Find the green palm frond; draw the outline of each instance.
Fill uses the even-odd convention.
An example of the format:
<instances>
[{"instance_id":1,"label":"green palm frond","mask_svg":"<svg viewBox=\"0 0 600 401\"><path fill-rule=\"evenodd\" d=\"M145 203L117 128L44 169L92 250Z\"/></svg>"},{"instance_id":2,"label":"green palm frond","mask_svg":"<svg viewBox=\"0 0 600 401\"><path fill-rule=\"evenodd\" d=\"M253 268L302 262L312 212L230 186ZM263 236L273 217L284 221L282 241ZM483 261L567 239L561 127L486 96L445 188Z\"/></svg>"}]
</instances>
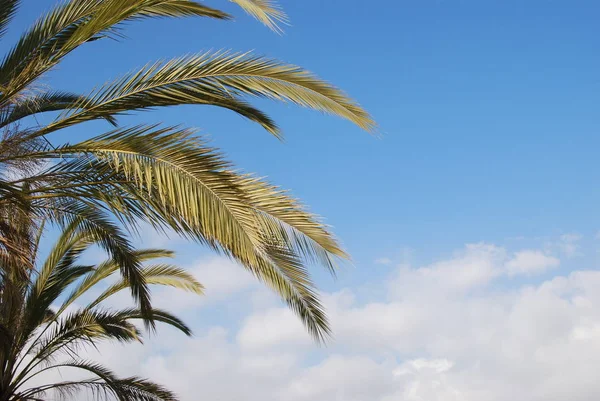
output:
<instances>
[{"instance_id":1,"label":"green palm frond","mask_svg":"<svg viewBox=\"0 0 600 401\"><path fill-rule=\"evenodd\" d=\"M88 392L98 399L103 397L107 398L111 396L130 401L176 401L176 396L165 388L147 380L139 378L129 378L125 379L117 379L108 383L97 379L73 381L65 381L36 387L18 395L19 399L23 399L35 401L42 400L34 397L44 396L50 391L56 391L61 398L66 398L70 397L75 398L83 393ZM60 366L63 368L73 366Z\"/></svg>"},{"instance_id":2,"label":"green palm frond","mask_svg":"<svg viewBox=\"0 0 600 401\"><path fill-rule=\"evenodd\" d=\"M34 135L41 135L82 122L133 110L181 104L210 104L231 109L252 120L258 122L271 133L279 135L277 127L268 119L245 106L241 97L246 96L264 97L282 101L290 101L299 105L342 117L369 131L375 130L375 123L368 113L341 91L299 67L282 63L250 54L216 52L174 59L170 61L153 64L106 85L90 95L73 110L68 110L55 121Z\"/></svg>"}]
</instances>

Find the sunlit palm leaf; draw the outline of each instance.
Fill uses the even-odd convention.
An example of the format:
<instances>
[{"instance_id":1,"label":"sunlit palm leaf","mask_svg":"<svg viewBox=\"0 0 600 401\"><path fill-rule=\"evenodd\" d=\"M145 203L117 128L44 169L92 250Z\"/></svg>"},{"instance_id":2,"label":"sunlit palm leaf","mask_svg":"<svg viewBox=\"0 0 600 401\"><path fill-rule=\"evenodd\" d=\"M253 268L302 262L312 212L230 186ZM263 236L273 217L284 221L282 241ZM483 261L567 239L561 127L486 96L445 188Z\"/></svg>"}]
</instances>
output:
<instances>
[{"instance_id":1,"label":"sunlit palm leaf","mask_svg":"<svg viewBox=\"0 0 600 401\"><path fill-rule=\"evenodd\" d=\"M175 59L165 63L160 62L149 66L105 86L88 96L89 100L81 102L78 109L66 112L53 123L39 131L36 135L44 134L85 121L113 115L132 110L179 104L210 104L231 109L252 120L258 122L270 132L279 135L277 128L271 121L249 109L244 107L240 97L245 95L262 97L289 102L342 117L369 131L375 130L375 123L368 113L341 91L299 67L248 54L216 52ZM224 103L224 99L234 103Z\"/></svg>"},{"instance_id":2,"label":"sunlit palm leaf","mask_svg":"<svg viewBox=\"0 0 600 401\"><path fill-rule=\"evenodd\" d=\"M276 32L281 32L280 23L286 24L289 22L288 17L285 13L274 0L230 0L243 8L248 13Z\"/></svg>"},{"instance_id":3,"label":"sunlit palm leaf","mask_svg":"<svg viewBox=\"0 0 600 401\"><path fill-rule=\"evenodd\" d=\"M59 313L63 311L79 298L85 294L103 280L109 277L114 273L120 270L120 266L111 259L100 264L89 273L80 281L72 292L62 303L59 310ZM149 249L147 250L138 250L134 251L135 256L139 262L143 263L149 260L161 258L172 257L174 252L160 249ZM146 268L141 270L141 274L145 276L147 280ZM128 282L126 287L130 286ZM147 284L152 284L147 281Z\"/></svg>"},{"instance_id":4,"label":"sunlit palm leaf","mask_svg":"<svg viewBox=\"0 0 600 401\"><path fill-rule=\"evenodd\" d=\"M0 83L2 90L0 104L4 104L54 66L69 53L84 43L100 37L114 35L119 24L128 20L146 17L168 16L173 17L194 15L216 18L227 18L226 14L192 1L180 0L72 0L57 6L37 21L21 38L16 46L12 48L0 65Z\"/></svg>"},{"instance_id":5,"label":"sunlit palm leaf","mask_svg":"<svg viewBox=\"0 0 600 401\"><path fill-rule=\"evenodd\" d=\"M137 127L129 129L123 129L73 145L69 145L27 156L47 158L61 157L64 161L52 171L68 174L71 170L81 177L83 168L92 168L89 175L115 174L127 182L123 185L107 180L108 187L98 193L109 195L102 200L106 203L132 201L111 206L115 214L126 213L138 200L142 213L134 206L133 213L148 216L159 215L177 232L189 235L234 258L288 301L314 334L319 338L328 331L324 315L311 283L306 280L307 274L302 265L303 261L316 261L333 270L336 258L346 258L345 254L323 224L303 209L300 204L277 189L260 180L233 172L230 164L189 131L178 129L157 129L150 127ZM99 187L97 182L89 188L71 184L71 191L73 197L83 196L88 200L95 195L87 191ZM66 188L55 183L48 187L48 195L66 196ZM45 194L45 188L38 188L38 193ZM81 154L87 155L88 159L80 159ZM124 221L135 217L127 215Z\"/></svg>"},{"instance_id":6,"label":"sunlit palm leaf","mask_svg":"<svg viewBox=\"0 0 600 401\"><path fill-rule=\"evenodd\" d=\"M192 292L199 295L203 294L203 286L189 273L182 269L172 265L162 264L158 264L143 269L141 273L144 278L147 285L158 285L170 287ZM129 283L125 280L121 280L108 288L86 306L86 308L93 308L108 298L125 289L129 288Z\"/></svg>"}]
</instances>

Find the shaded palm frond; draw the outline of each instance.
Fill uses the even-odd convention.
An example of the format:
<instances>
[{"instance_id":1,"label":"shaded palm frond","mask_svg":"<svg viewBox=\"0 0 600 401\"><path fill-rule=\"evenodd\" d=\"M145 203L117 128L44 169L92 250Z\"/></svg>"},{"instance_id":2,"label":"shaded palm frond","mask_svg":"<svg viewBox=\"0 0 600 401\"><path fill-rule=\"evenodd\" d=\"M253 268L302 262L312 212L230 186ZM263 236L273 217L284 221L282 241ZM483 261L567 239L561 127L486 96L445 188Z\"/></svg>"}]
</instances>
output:
<instances>
[{"instance_id":1,"label":"shaded palm frond","mask_svg":"<svg viewBox=\"0 0 600 401\"><path fill-rule=\"evenodd\" d=\"M74 355L80 347L87 344L95 346L101 341L112 340L126 343L134 341L141 341L141 332L132 322L139 319L145 319L144 314L137 308L124 309L115 311L84 308L55 320L54 324L46 326L37 337L31 346L21 351L20 360L28 361L15 377L15 381L20 382L24 381L38 370L41 365L61 354ZM154 309L153 314L155 321L166 324L179 330L187 336L192 334L191 330L181 319L166 311L159 309Z\"/></svg>"},{"instance_id":2,"label":"shaded palm frond","mask_svg":"<svg viewBox=\"0 0 600 401\"><path fill-rule=\"evenodd\" d=\"M36 114L54 111L58 111L76 108L78 104L86 101L81 95L65 92L55 91L51 91L45 93L28 97L23 100L3 109L2 116L0 119L0 128L16 122L22 119ZM103 117L111 124L116 126L116 120L110 116Z\"/></svg>"},{"instance_id":3,"label":"shaded palm frond","mask_svg":"<svg viewBox=\"0 0 600 401\"><path fill-rule=\"evenodd\" d=\"M110 254L115 263L119 266L120 272L128 281L133 297L140 306L141 310L150 313L151 309L149 292L143 278L140 274L141 265L126 235L118 225L112 221L102 206L91 202L82 201L72 194L61 197L55 197L51 194L48 200L38 196L32 207L37 210L38 217L51 220L69 231L69 227L75 227L77 231L77 241L70 239L66 242L67 246L80 247L93 243L98 245ZM55 270L57 265L50 263L48 267L49 271ZM147 314L147 323L152 324L151 315ZM44 277L43 270L39 277Z\"/></svg>"},{"instance_id":4,"label":"shaded palm frond","mask_svg":"<svg viewBox=\"0 0 600 401\"><path fill-rule=\"evenodd\" d=\"M85 379L78 381L66 381L44 385L34 387L26 391L19 393L19 399L35 399L35 397L43 397L49 390L58 390L59 394L66 395L75 396L82 390L91 390L93 394L106 397L111 396L120 400L143 401L177 401L176 395L163 387L150 381L136 377L132 377L121 379L116 376L116 374L109 369L99 364L90 361L75 360L51 366L52 369L69 368L80 370L91 374L96 378L92 379Z\"/></svg>"},{"instance_id":5,"label":"shaded palm frond","mask_svg":"<svg viewBox=\"0 0 600 401\"><path fill-rule=\"evenodd\" d=\"M8 26L15 14L20 4L20 0L0 0L0 38L6 33Z\"/></svg>"},{"instance_id":6,"label":"shaded palm frond","mask_svg":"<svg viewBox=\"0 0 600 401\"><path fill-rule=\"evenodd\" d=\"M164 323L179 330L187 336L191 336L192 334L190 327L185 324L181 319L167 311L157 308L153 308L153 317L157 322ZM144 315L140 311L139 309L128 309L119 311L117 316L122 319L126 321L134 320L139 319L144 319ZM168 285L167 283L162 285Z\"/></svg>"}]
</instances>

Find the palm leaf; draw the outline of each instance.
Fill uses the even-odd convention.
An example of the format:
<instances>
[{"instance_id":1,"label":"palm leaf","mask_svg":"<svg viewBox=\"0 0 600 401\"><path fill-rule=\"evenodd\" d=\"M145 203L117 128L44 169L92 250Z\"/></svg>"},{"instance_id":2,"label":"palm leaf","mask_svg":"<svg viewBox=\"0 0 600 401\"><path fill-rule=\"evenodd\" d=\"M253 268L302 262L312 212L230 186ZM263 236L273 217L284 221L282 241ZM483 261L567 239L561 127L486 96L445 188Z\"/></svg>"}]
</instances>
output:
<instances>
[{"instance_id":1,"label":"palm leaf","mask_svg":"<svg viewBox=\"0 0 600 401\"><path fill-rule=\"evenodd\" d=\"M77 285L66 299L62 303L58 313L62 312L80 297L93 288L101 281L109 277L114 273L119 271L120 267L112 258L100 264L83 278ZM147 249L145 250L138 250L134 251L135 256L140 263L142 263L152 259L172 257L174 252L160 249ZM141 269L141 274L145 276L148 280L147 268ZM156 284L147 281L146 284ZM127 287L129 287L129 283L127 283Z\"/></svg>"},{"instance_id":2,"label":"palm leaf","mask_svg":"<svg viewBox=\"0 0 600 401\"><path fill-rule=\"evenodd\" d=\"M132 377L121 379L114 373L107 368L99 364L87 361L75 360L54 365L44 370L64 368L70 368L85 371L94 375L95 379L84 379L76 381L65 381L34 387L18 394L19 399L30 400L35 400L39 397L45 397L48 391L57 390L59 395L76 397L83 390L91 391L95 395L110 398L114 397L120 400L143 401L177 401L176 395L163 387L150 381L136 377Z\"/></svg>"},{"instance_id":3,"label":"palm leaf","mask_svg":"<svg viewBox=\"0 0 600 401\"><path fill-rule=\"evenodd\" d=\"M0 38L6 33L8 25L11 21L15 14L19 6L20 0L0 0Z\"/></svg>"},{"instance_id":4,"label":"palm leaf","mask_svg":"<svg viewBox=\"0 0 600 401\"><path fill-rule=\"evenodd\" d=\"M150 131L151 126L117 130L77 145L66 145L54 151L41 152L39 157L59 156L67 158L71 155L86 154L88 159L65 160L58 168L66 174L72 167L79 175L84 165L99 170L104 174L109 170L129 180L127 184L115 186L116 191L112 193L107 189L99 192L111 194L104 200L124 202L138 197L140 210L134 207L134 213L146 216L157 215L156 223L166 222L177 232L188 235L237 260L289 302L318 339L328 332L326 320L311 283L299 280L306 275L301 260L315 260L333 269L335 258L346 256L326 228L296 202L277 189L259 180L232 172L230 165L189 131L168 129ZM121 206L126 209L130 204L110 206L118 213Z\"/></svg>"},{"instance_id":5,"label":"palm leaf","mask_svg":"<svg viewBox=\"0 0 600 401\"><path fill-rule=\"evenodd\" d=\"M118 25L129 20L148 17L166 17L201 16L216 18L227 18L226 14L192 1L184 0L72 0L57 6L41 18L24 34L16 45L10 50L0 66L0 83L3 87L0 103L5 104L58 63L68 54L82 44L102 37L117 34Z\"/></svg>"},{"instance_id":6,"label":"palm leaf","mask_svg":"<svg viewBox=\"0 0 600 401\"><path fill-rule=\"evenodd\" d=\"M2 110L2 116L0 120L0 128L4 127L10 124L17 122L22 119L36 114L54 111L76 108L78 104L86 101L81 95L65 92L51 91L41 94L27 97L24 100ZM113 125L116 125L116 121L108 115L107 121Z\"/></svg>"},{"instance_id":7,"label":"palm leaf","mask_svg":"<svg viewBox=\"0 0 600 401\"><path fill-rule=\"evenodd\" d=\"M286 14L279 6L276 1L270 0L231 0L243 9L250 15L254 17L271 29L279 33L282 31L279 25L280 23L287 24L289 20Z\"/></svg>"},{"instance_id":8,"label":"palm leaf","mask_svg":"<svg viewBox=\"0 0 600 401\"><path fill-rule=\"evenodd\" d=\"M299 67L248 54L216 52L174 59L170 61L153 64L106 85L88 96L86 101L81 102L76 110L67 111L55 121L34 135L38 136L79 123L132 110L180 104L210 104L231 109L252 120L258 122L271 133L279 135L277 127L268 119L245 107L241 96L248 95L286 101L342 117L369 131L375 130L375 123L368 113L338 89ZM223 103L223 99L233 103Z\"/></svg>"},{"instance_id":9,"label":"palm leaf","mask_svg":"<svg viewBox=\"0 0 600 401\"><path fill-rule=\"evenodd\" d=\"M193 292L199 295L203 294L203 287L195 278L195 277L184 270L175 266L166 264L159 264L144 268L141 272L147 285L156 285L167 286ZM129 283L125 280L121 280L108 288L86 306L88 309L93 308L108 298L129 287Z\"/></svg>"},{"instance_id":10,"label":"palm leaf","mask_svg":"<svg viewBox=\"0 0 600 401\"><path fill-rule=\"evenodd\" d=\"M165 388L152 382L135 377L120 379L109 369L99 364L87 361L79 360L73 360L53 365L45 370L64 368L70 368L84 371L93 375L102 382L98 382L96 379L75 381L60 382L47 385L37 386L25 391L20 394L21 399L33 399L30 397L44 396L46 392L53 389L62 390L62 394L74 395L78 390L87 389L98 391L103 395L111 395L120 400L145 401L177 401L176 396Z\"/></svg>"}]
</instances>

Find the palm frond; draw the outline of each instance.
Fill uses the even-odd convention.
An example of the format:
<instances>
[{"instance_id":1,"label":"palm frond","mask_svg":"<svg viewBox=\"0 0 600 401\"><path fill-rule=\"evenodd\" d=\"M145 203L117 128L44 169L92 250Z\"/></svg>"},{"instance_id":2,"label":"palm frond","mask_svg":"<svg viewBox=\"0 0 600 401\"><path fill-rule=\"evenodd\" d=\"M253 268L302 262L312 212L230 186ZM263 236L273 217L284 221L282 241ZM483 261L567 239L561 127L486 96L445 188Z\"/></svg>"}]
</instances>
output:
<instances>
[{"instance_id":1,"label":"palm frond","mask_svg":"<svg viewBox=\"0 0 600 401\"><path fill-rule=\"evenodd\" d=\"M184 270L176 266L165 264L156 264L143 269L141 273L144 278L147 285L156 285L172 287L202 295L204 287L195 279L195 277ZM129 287L129 283L125 280L121 280L108 288L86 306L86 308L93 308L108 298Z\"/></svg>"},{"instance_id":2,"label":"palm frond","mask_svg":"<svg viewBox=\"0 0 600 401\"><path fill-rule=\"evenodd\" d=\"M210 104L231 109L252 120L258 122L271 133L279 136L279 131L272 121L245 105L241 97L246 95L284 101L290 101L296 104L342 117L369 131L374 131L375 123L367 112L340 90L299 67L282 63L250 54L211 52L193 56L174 59L170 61L153 64L106 85L88 96L75 110L68 110L55 121L35 134L41 135L82 122L133 110L180 104Z\"/></svg>"},{"instance_id":3,"label":"palm frond","mask_svg":"<svg viewBox=\"0 0 600 401\"><path fill-rule=\"evenodd\" d=\"M335 259L347 257L328 230L297 202L274 187L252 177L235 173L230 165L188 130L156 129L149 127L135 127L115 131L75 145L66 145L54 151L40 153L40 157L60 156L64 158L59 167L65 173L72 169L79 174L85 166L103 172L111 171L128 182L99 191L108 197L102 201L120 203L111 207L115 213L128 213L127 208L131 206L134 213L155 219L155 224L166 223L177 232L205 243L235 259L275 290L287 302L294 303L294 308L312 333L319 339L329 331L324 314L310 283L298 279L306 274L301 269L301 260L314 260L333 270ZM80 154L88 155L88 159L74 158ZM93 194L86 193L88 200Z\"/></svg>"},{"instance_id":4,"label":"palm frond","mask_svg":"<svg viewBox=\"0 0 600 401\"><path fill-rule=\"evenodd\" d=\"M227 18L226 14L190 0L72 0L57 6L41 18L27 31L10 51L0 65L0 83L2 90L0 101L3 105L53 67L72 51L84 43L103 37L117 34L119 24L134 19L149 17L170 17L201 16L215 18Z\"/></svg>"},{"instance_id":5,"label":"palm frond","mask_svg":"<svg viewBox=\"0 0 600 401\"><path fill-rule=\"evenodd\" d=\"M110 259L100 264L85 276L77 285L66 299L62 303L58 312L59 313L63 311L79 298L91 289L95 287L98 283L107 278L120 269L119 265L112 259ZM138 250L134 251L135 256L140 263L141 263L154 259L172 257L174 252L161 249L147 249L145 250ZM141 274L147 277L146 268L142 269ZM155 284L151 283L147 282L147 284ZM127 282L127 287L130 285Z\"/></svg>"},{"instance_id":6,"label":"palm frond","mask_svg":"<svg viewBox=\"0 0 600 401\"><path fill-rule=\"evenodd\" d=\"M140 319L145 321L145 315L140 309L134 308L124 309L115 311L84 308L74 312L58 320L53 324L43 329L31 346L21 353L20 360L25 360L29 355L28 362L15 378L18 381L23 381L28 377L42 364L60 353L75 354L80 347L87 344L95 346L99 341L108 340L123 342L141 341L141 333L132 321ZM188 336L192 334L191 330L181 319L166 311L159 309L153 309L152 313L156 322L164 323L179 330Z\"/></svg>"},{"instance_id":7,"label":"palm frond","mask_svg":"<svg viewBox=\"0 0 600 401\"><path fill-rule=\"evenodd\" d=\"M8 25L11 21L15 14L19 6L20 0L0 0L0 38L6 33Z\"/></svg>"},{"instance_id":8,"label":"palm frond","mask_svg":"<svg viewBox=\"0 0 600 401\"><path fill-rule=\"evenodd\" d=\"M307 211L305 207L297 200L291 197L283 190L264 181L247 174L240 182L242 190L249 200L250 205L258 211L257 218L263 230L270 238L278 238L297 254L309 260L327 267L331 272L335 274L337 263L336 259L349 259L349 255L344 251L328 228L320 221L319 217Z\"/></svg>"},{"instance_id":9,"label":"palm frond","mask_svg":"<svg viewBox=\"0 0 600 401\"><path fill-rule=\"evenodd\" d=\"M108 252L119 267L122 275L128 280L133 297L140 306L141 310L149 313L151 309L149 292L143 278L140 274L141 266L128 239L121 229L108 216L101 208L97 208L92 205L75 201L69 203L69 199L60 199L65 204L64 209L50 208L45 210L46 216L63 227L75 226L79 228L88 238ZM147 315L147 323L151 325L151 316Z\"/></svg>"},{"instance_id":10,"label":"palm frond","mask_svg":"<svg viewBox=\"0 0 600 401\"><path fill-rule=\"evenodd\" d=\"M162 323L166 324L172 327L177 329L183 333L188 336L192 336L192 331L181 319L167 311L157 308L153 308L153 316L156 321ZM129 309L127 310L123 310L118 312L118 317L127 321L139 319L144 319L143 315L139 309Z\"/></svg>"},{"instance_id":11,"label":"palm frond","mask_svg":"<svg viewBox=\"0 0 600 401\"><path fill-rule=\"evenodd\" d=\"M231 0L243 9L250 15L254 17L268 27L274 31L279 33L283 32L279 24L289 24L289 18L275 0Z\"/></svg>"},{"instance_id":12,"label":"palm frond","mask_svg":"<svg viewBox=\"0 0 600 401\"><path fill-rule=\"evenodd\" d=\"M57 390L60 395L73 396L79 395L82 390L91 391L93 395L107 397L114 397L120 400L143 401L177 401L176 395L162 386L147 380L136 377L131 377L122 379L118 378L114 372L99 364L87 361L79 360L74 360L51 366L49 369L70 368L85 371L92 374L96 378L90 379L84 379L76 381L66 381L43 385L34 387L18 394L19 399L27 400L36 399L35 397L45 397L49 391Z\"/></svg>"},{"instance_id":13,"label":"palm frond","mask_svg":"<svg viewBox=\"0 0 600 401\"><path fill-rule=\"evenodd\" d=\"M42 113L76 108L78 104L85 102L83 96L72 93L56 91L51 91L42 94L30 96L19 102L9 107L5 107L2 111L0 121L0 128L1 128L27 117ZM116 127L116 120L110 116L106 116L103 118Z\"/></svg>"}]
</instances>

